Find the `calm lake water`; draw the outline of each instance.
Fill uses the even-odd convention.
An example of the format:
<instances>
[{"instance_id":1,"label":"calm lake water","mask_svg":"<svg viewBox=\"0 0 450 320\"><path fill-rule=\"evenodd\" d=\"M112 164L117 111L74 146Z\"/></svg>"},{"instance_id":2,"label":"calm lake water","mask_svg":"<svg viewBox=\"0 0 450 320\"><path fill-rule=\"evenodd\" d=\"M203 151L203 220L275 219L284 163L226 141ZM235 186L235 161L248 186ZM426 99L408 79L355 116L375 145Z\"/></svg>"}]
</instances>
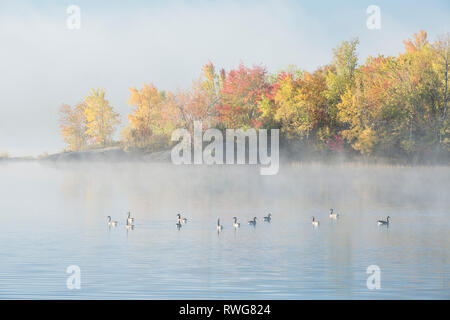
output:
<instances>
[{"instance_id":1,"label":"calm lake water","mask_svg":"<svg viewBox=\"0 0 450 320\"><path fill-rule=\"evenodd\" d=\"M136 299L299 299L450 299L450 167L439 167L327 166L323 165L281 166L277 176L260 176L257 167L245 166L204 167L122 163L103 164L0 163L0 299L18 298L105 299L129 298ZM66 285L69 265L78 265L81 271L81 290L69 290ZM369 290L365 282L370 275L365 272L370 264L380 267L381 290ZM135 217L135 230L126 231L125 225L127 210ZM175 224L178 211L190 220L178 231ZM392 218L389 228L378 227L376 221L387 216ZM340 221L331 221L327 215L331 207L341 214ZM108 214L120 222L116 228L108 228L106 221ZM235 232L232 226L232 216L240 217L241 228ZM225 227L220 236L215 230L218 216ZM254 229L246 223L254 216L261 218ZM273 213L271 224L260 221L269 212ZM319 228L313 229L311 222L312 215L320 221Z\"/></svg>"}]
</instances>

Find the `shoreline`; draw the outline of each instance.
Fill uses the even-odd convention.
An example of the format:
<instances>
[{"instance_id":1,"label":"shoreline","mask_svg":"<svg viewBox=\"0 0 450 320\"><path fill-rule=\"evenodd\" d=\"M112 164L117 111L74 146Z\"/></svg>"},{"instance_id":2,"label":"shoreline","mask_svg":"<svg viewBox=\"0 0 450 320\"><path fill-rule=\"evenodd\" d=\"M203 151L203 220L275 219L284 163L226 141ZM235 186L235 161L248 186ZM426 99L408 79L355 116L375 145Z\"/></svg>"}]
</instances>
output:
<instances>
[{"instance_id":1,"label":"shoreline","mask_svg":"<svg viewBox=\"0 0 450 320\"><path fill-rule=\"evenodd\" d=\"M38 157L31 156L0 158L0 163L21 162L52 162L56 163L91 162L135 162L158 163L171 163L171 149L150 152L146 151L126 151L118 146L88 150L56 153ZM289 164L295 166L300 166L313 164L334 165L355 165L357 166L374 165L416 167L446 167L450 166L450 160L437 159L433 157L424 161L402 158L373 157L369 158L345 154L335 154L327 156L308 155L304 157L296 157L284 150L280 152L280 164Z\"/></svg>"}]
</instances>

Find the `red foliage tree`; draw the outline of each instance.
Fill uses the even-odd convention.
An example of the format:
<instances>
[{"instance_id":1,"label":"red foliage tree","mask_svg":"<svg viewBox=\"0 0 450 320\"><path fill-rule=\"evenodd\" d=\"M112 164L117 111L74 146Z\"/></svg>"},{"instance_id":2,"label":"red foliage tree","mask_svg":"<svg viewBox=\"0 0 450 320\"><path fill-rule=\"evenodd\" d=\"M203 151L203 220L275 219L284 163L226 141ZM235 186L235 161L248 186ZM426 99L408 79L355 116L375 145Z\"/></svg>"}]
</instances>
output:
<instances>
[{"instance_id":1,"label":"red foliage tree","mask_svg":"<svg viewBox=\"0 0 450 320\"><path fill-rule=\"evenodd\" d=\"M217 107L218 121L228 128L243 128L260 127L262 123L260 117L262 113L258 106L265 95L268 98L271 94L271 85L265 81L267 72L265 68L258 66L247 68L241 63L237 69L229 71L226 75L223 81L223 86L220 93L220 102Z\"/></svg>"}]
</instances>

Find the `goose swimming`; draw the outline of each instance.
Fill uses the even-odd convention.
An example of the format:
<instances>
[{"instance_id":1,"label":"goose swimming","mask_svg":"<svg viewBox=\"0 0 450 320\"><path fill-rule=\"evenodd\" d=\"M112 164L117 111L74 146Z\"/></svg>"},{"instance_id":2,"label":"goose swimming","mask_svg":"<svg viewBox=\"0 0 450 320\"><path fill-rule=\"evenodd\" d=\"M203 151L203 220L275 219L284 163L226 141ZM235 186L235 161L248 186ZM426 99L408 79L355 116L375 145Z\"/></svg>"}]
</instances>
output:
<instances>
[{"instance_id":1,"label":"goose swimming","mask_svg":"<svg viewBox=\"0 0 450 320\"><path fill-rule=\"evenodd\" d=\"M389 225L390 216L389 216L385 219L387 220L379 220L377 221L378 225Z\"/></svg>"},{"instance_id":2,"label":"goose swimming","mask_svg":"<svg viewBox=\"0 0 450 320\"><path fill-rule=\"evenodd\" d=\"M218 218L217 223L217 231L220 232L223 228L223 227L220 223L220 218Z\"/></svg>"},{"instance_id":3,"label":"goose swimming","mask_svg":"<svg viewBox=\"0 0 450 320\"><path fill-rule=\"evenodd\" d=\"M330 209L329 218L333 219L337 219L339 218L339 214L338 213L334 213L334 209Z\"/></svg>"},{"instance_id":4,"label":"goose swimming","mask_svg":"<svg viewBox=\"0 0 450 320\"><path fill-rule=\"evenodd\" d=\"M314 215L312 218L312 223L313 227L318 227L319 225L319 221L316 221Z\"/></svg>"},{"instance_id":5,"label":"goose swimming","mask_svg":"<svg viewBox=\"0 0 450 320\"><path fill-rule=\"evenodd\" d=\"M236 228L240 228L240 223L237 222L237 217L233 217L234 221L234 222L233 224L234 228L238 229Z\"/></svg>"},{"instance_id":6,"label":"goose swimming","mask_svg":"<svg viewBox=\"0 0 450 320\"><path fill-rule=\"evenodd\" d=\"M112 216L107 216L107 220L108 226L113 227L117 226L118 222L117 221L113 221L111 217Z\"/></svg>"},{"instance_id":7,"label":"goose swimming","mask_svg":"<svg viewBox=\"0 0 450 320\"><path fill-rule=\"evenodd\" d=\"M127 218L127 223L125 227L126 227L127 230L134 230L134 225L130 223L130 222Z\"/></svg>"},{"instance_id":8,"label":"goose swimming","mask_svg":"<svg viewBox=\"0 0 450 320\"><path fill-rule=\"evenodd\" d=\"M264 221L267 222L271 222L271 216L272 216L270 212L268 215L264 217Z\"/></svg>"},{"instance_id":9,"label":"goose swimming","mask_svg":"<svg viewBox=\"0 0 450 320\"><path fill-rule=\"evenodd\" d=\"M134 222L134 218L131 217L131 213L129 211L128 213L127 222L127 226L128 224L130 225Z\"/></svg>"},{"instance_id":10,"label":"goose swimming","mask_svg":"<svg viewBox=\"0 0 450 320\"><path fill-rule=\"evenodd\" d=\"M256 223L257 217L254 217L253 220L248 221L248 223L249 225L256 226Z\"/></svg>"},{"instance_id":11,"label":"goose swimming","mask_svg":"<svg viewBox=\"0 0 450 320\"><path fill-rule=\"evenodd\" d=\"M181 214L177 214L179 224L180 223L186 224L187 222L187 218L183 218L182 219Z\"/></svg>"}]
</instances>

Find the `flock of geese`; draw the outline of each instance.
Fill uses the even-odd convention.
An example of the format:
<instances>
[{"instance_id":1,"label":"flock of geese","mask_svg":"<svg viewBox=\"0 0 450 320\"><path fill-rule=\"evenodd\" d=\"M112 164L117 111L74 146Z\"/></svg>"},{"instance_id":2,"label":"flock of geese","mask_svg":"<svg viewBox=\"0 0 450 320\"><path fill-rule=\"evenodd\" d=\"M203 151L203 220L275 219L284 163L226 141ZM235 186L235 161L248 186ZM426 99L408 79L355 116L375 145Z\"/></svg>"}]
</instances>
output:
<instances>
[{"instance_id":1,"label":"flock of geese","mask_svg":"<svg viewBox=\"0 0 450 320\"><path fill-rule=\"evenodd\" d=\"M127 230L133 230L134 228L134 218L131 217L131 213L129 211L127 214L126 224L125 226ZM107 223L108 227L115 227L118 225L118 221L116 221L112 220L111 216L107 216Z\"/></svg>"},{"instance_id":2,"label":"flock of geese","mask_svg":"<svg viewBox=\"0 0 450 320\"><path fill-rule=\"evenodd\" d=\"M126 226L125 226L127 230L134 230L134 218L131 217L131 213L128 211L126 222ZM180 212L177 216L176 226L179 231L183 225L187 223L187 218L181 216ZM112 220L111 216L107 216L107 225L110 227L115 227L118 225L117 221ZM330 209L329 218L335 220L339 219L339 214L334 212L334 209ZM385 220L378 220L376 224L381 225L388 226L390 221L389 215ZM233 217L233 227L236 229L240 228L240 224L237 217ZM272 215L270 212L268 215L263 217L263 221L270 223L272 219ZM220 218L218 218L216 228L218 232L222 231L224 227L220 223ZM248 225L255 227L257 223L257 217L252 218L254 219L248 221ZM312 227L319 227L319 222L313 215L312 220Z\"/></svg>"}]
</instances>

